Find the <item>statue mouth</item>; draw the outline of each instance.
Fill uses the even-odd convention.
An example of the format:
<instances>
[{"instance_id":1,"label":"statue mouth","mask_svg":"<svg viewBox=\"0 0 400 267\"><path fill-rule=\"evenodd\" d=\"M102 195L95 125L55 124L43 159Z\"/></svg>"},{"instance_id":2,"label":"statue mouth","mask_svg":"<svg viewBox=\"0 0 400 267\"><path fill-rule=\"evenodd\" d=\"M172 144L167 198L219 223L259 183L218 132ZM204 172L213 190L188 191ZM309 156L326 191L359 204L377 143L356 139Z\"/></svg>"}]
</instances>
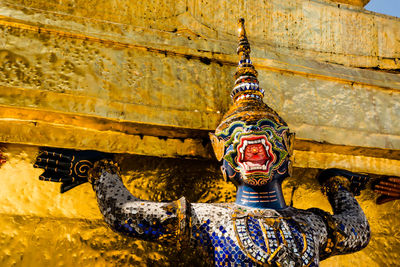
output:
<instances>
[{"instance_id":1,"label":"statue mouth","mask_svg":"<svg viewBox=\"0 0 400 267\"><path fill-rule=\"evenodd\" d=\"M275 158L272 152L272 147L269 141L265 136L255 135L245 136L240 139L240 143L237 148L238 152L238 162L242 169L246 173L256 173L254 172L268 173L271 165Z\"/></svg>"}]
</instances>

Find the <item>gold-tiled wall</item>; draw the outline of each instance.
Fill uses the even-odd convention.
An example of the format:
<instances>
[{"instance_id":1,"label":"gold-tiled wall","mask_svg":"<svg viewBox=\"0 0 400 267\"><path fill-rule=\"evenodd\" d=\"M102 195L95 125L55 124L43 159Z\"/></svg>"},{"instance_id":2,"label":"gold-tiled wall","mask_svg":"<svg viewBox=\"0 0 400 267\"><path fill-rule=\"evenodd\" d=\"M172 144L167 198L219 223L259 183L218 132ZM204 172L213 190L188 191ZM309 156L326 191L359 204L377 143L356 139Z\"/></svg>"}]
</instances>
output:
<instances>
[{"instance_id":1,"label":"gold-tiled wall","mask_svg":"<svg viewBox=\"0 0 400 267\"><path fill-rule=\"evenodd\" d=\"M103 221L97 206L94 193L89 184L82 185L64 194L59 194L59 184L39 181L38 176L42 171L32 167L38 148L29 146L7 145L4 151L8 161L0 169L1 184L0 189L0 224L2 228L0 232L0 266L187 266L200 265L201 261L194 250L188 248L182 253L177 252L174 248L161 246L155 243L140 241L122 237L109 229ZM134 195L144 199L158 201L171 201L185 195L190 202L215 202L234 201L234 186L222 180L218 164L214 161L179 159L164 159L155 157L135 156L124 156L122 160L123 179L128 188ZM370 222L372 231L372 239L367 248L355 254L334 257L323 262L321 266L396 266L400 260L400 242L398 229L400 225L400 201L377 206L374 201L375 197L371 190L365 190L358 199ZM284 183L284 194L288 204L293 186L297 187L294 194L294 207L305 209L315 207L330 210L328 201L320 192L318 184L315 179L316 169L307 169L295 168L294 176Z\"/></svg>"}]
</instances>

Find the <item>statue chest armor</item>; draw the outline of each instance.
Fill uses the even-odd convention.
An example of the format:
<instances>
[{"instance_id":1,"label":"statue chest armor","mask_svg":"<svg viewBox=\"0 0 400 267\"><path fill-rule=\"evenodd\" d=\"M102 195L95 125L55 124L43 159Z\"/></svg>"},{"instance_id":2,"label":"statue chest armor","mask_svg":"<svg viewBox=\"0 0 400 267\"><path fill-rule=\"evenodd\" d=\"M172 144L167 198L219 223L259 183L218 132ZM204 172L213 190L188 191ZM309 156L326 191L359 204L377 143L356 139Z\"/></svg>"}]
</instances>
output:
<instances>
[{"instance_id":1,"label":"statue chest armor","mask_svg":"<svg viewBox=\"0 0 400 267\"><path fill-rule=\"evenodd\" d=\"M291 266L295 267L302 266L317 266L318 262L317 251L312 230L310 227L294 219L290 216L283 216L274 210L246 209L238 208L237 206L228 208L227 212L216 213L216 221L205 218L197 224L193 225L193 236L213 256L215 266Z\"/></svg>"},{"instance_id":2,"label":"statue chest armor","mask_svg":"<svg viewBox=\"0 0 400 267\"><path fill-rule=\"evenodd\" d=\"M315 255L314 239L311 231L304 231L296 221L290 218L279 217L269 217L254 215L235 213L232 218L234 233L238 244L243 253L253 261L260 265L269 266L309 266L313 264Z\"/></svg>"}]
</instances>

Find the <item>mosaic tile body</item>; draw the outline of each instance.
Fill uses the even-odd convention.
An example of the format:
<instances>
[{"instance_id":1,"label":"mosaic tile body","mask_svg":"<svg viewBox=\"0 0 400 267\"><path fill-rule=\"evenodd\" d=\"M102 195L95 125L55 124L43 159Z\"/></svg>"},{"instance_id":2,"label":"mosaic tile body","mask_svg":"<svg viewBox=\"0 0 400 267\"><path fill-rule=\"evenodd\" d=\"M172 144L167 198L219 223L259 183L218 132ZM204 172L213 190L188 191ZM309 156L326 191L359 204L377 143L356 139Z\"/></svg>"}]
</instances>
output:
<instances>
[{"instance_id":1,"label":"mosaic tile body","mask_svg":"<svg viewBox=\"0 0 400 267\"><path fill-rule=\"evenodd\" d=\"M363 248L368 244L370 237L369 225L363 212L352 194L342 188L328 196L335 215L330 214L318 209L301 210L289 207L283 210L259 209L249 208L232 203L209 204L205 203L194 203L190 204L183 198L170 203L145 201L136 198L127 190L119 176L103 171L94 186L97 196L100 209L107 223L114 231L145 240L154 241L170 244L176 243L179 247L189 245L202 248L204 261L214 266L319 266L319 261L333 255L355 252Z\"/></svg>"}]
</instances>

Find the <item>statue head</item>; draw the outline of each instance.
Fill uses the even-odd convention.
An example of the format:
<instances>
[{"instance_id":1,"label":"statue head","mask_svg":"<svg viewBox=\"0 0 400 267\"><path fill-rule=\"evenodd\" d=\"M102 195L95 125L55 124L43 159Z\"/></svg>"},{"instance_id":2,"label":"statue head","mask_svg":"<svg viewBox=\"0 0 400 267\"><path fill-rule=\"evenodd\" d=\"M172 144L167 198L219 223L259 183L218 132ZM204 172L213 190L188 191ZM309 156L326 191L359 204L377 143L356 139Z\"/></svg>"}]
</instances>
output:
<instances>
[{"instance_id":1,"label":"statue head","mask_svg":"<svg viewBox=\"0 0 400 267\"><path fill-rule=\"evenodd\" d=\"M253 187L263 186L273 182L281 182L291 174L291 156L294 137L284 120L273 110L263 102L264 90L260 88L256 71L250 59L250 46L247 39L244 27L244 19L239 19L239 46L237 51L241 58L235 76L235 85L231 95L233 103L214 133L210 135L215 154L218 160L222 161L222 171L226 180L230 179L236 186L245 185Z\"/></svg>"}]
</instances>

